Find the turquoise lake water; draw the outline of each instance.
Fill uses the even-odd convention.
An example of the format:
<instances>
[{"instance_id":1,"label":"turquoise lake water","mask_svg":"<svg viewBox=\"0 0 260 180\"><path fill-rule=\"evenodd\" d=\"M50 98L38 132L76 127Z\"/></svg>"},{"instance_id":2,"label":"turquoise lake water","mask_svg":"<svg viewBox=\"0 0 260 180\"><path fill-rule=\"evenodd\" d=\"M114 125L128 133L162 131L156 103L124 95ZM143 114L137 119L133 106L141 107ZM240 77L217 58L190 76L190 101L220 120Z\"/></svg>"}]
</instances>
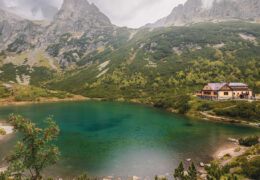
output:
<instances>
[{"instance_id":1,"label":"turquoise lake water","mask_svg":"<svg viewBox=\"0 0 260 180\"><path fill-rule=\"evenodd\" d=\"M20 106L0 107L0 121L6 119L10 113L15 113L22 114L25 118L30 118L42 127L44 118L52 114L54 119L60 127L61 132L56 143L59 147L62 155L57 167L49 168L45 173L53 176L70 177L83 172L87 172L94 176L105 176L112 175L124 177L131 177L134 175L142 177L152 177L156 174L161 175L171 174L180 161L184 161L188 158L192 158L197 163L210 161L214 152L219 148L221 144L226 143L229 136L234 138L254 134L260 134L259 129L247 127L224 124L220 124L204 121L191 119L146 106L142 105L126 103L108 102L65 102L61 103L39 104ZM0 144L0 162L9 151L18 137L12 137L11 139Z\"/></svg>"}]
</instances>

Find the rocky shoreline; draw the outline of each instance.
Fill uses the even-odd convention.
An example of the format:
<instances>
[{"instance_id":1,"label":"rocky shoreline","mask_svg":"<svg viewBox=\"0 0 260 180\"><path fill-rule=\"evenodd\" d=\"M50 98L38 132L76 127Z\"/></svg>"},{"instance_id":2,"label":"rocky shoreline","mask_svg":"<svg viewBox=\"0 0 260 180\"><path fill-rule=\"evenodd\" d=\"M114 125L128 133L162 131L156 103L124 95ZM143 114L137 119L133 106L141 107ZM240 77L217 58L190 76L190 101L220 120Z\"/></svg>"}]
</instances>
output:
<instances>
[{"instance_id":1,"label":"rocky shoreline","mask_svg":"<svg viewBox=\"0 0 260 180\"><path fill-rule=\"evenodd\" d=\"M203 118L199 118L203 120L207 120L217 122L224 123L235 124L248 126L252 127L256 127L258 128L260 127L260 123L250 122L245 121L236 119L233 119L225 117L217 116L208 114L208 112L199 112L205 117Z\"/></svg>"},{"instance_id":2,"label":"rocky shoreline","mask_svg":"<svg viewBox=\"0 0 260 180\"><path fill-rule=\"evenodd\" d=\"M78 95L77 95L72 96L74 97L61 99L57 98L40 98L40 100L38 101L18 101L10 100L12 101L7 100L3 100L1 101L0 99L0 107L3 106L12 106L10 105L19 106L31 104L49 103L59 102L63 102L78 101L82 101L99 100L97 99L93 99Z\"/></svg>"},{"instance_id":3,"label":"rocky shoreline","mask_svg":"<svg viewBox=\"0 0 260 180\"><path fill-rule=\"evenodd\" d=\"M2 129L7 133L4 135L0 135L0 141L6 139L4 138L11 134L13 133L13 127L11 126L4 125L0 123L0 129Z\"/></svg>"},{"instance_id":4,"label":"rocky shoreline","mask_svg":"<svg viewBox=\"0 0 260 180\"><path fill-rule=\"evenodd\" d=\"M222 146L217 149L212 155L212 157L213 159L218 161L220 166L222 167L226 165L230 162L235 158L245 153L249 148L250 147L240 146L237 139L229 138L227 139L228 143L226 143ZM200 167L198 167L199 177L200 175L201 179L206 179L207 175L207 173L205 169L205 166L210 166L210 164L204 164L202 161L200 164Z\"/></svg>"}]
</instances>

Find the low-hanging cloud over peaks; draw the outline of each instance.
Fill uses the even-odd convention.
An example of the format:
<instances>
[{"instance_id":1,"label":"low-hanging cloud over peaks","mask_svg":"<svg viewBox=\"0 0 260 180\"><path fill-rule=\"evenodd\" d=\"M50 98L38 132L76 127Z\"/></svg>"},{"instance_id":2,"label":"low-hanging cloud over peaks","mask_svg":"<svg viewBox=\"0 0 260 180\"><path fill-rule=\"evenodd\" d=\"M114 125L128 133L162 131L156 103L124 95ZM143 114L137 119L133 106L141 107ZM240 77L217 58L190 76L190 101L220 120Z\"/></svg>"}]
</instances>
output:
<instances>
[{"instance_id":1,"label":"low-hanging cloud over peaks","mask_svg":"<svg viewBox=\"0 0 260 180\"><path fill-rule=\"evenodd\" d=\"M139 27L157 20L168 15L172 10L177 5L185 3L186 0L130 0L89 0L89 2L96 4L104 14L108 16L114 24L121 26L135 27ZM58 10L61 6L64 0L0 0L0 8L6 9L23 17L28 19L37 20L42 20L47 18L51 18Z\"/></svg>"}]
</instances>

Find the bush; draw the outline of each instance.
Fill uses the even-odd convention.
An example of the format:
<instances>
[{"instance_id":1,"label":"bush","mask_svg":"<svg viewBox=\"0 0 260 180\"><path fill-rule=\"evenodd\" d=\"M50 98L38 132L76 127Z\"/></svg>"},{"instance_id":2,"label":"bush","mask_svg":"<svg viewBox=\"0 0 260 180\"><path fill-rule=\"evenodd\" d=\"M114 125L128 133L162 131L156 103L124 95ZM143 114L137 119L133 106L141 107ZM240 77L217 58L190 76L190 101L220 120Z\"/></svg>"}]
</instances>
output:
<instances>
[{"instance_id":1,"label":"bush","mask_svg":"<svg viewBox=\"0 0 260 180\"><path fill-rule=\"evenodd\" d=\"M154 102L154 106L158 108L169 108L173 106L174 100L171 98L161 98L159 99L155 99Z\"/></svg>"},{"instance_id":2,"label":"bush","mask_svg":"<svg viewBox=\"0 0 260 180\"><path fill-rule=\"evenodd\" d=\"M2 128L0 128L0 135L6 135L6 131Z\"/></svg>"},{"instance_id":3,"label":"bush","mask_svg":"<svg viewBox=\"0 0 260 180\"><path fill-rule=\"evenodd\" d=\"M9 156L5 158L8 164L8 169L4 172L7 177L14 177L14 179L25 179L25 175L24 172L30 171L30 178L27 179L38 180L42 178L41 174L44 169L48 167L57 163L60 154L58 149L53 142L57 137L60 131L58 126L56 124L54 120L50 117L46 119L47 126L45 129L37 128L35 124L31 120L23 118L22 116L18 115L17 116L12 114L9 119L9 123L14 127L14 130L24 135L21 141L18 141L13 150Z\"/></svg>"},{"instance_id":4,"label":"bush","mask_svg":"<svg viewBox=\"0 0 260 180\"><path fill-rule=\"evenodd\" d=\"M54 97L56 97L60 99L64 99L68 97L69 98L74 97L72 95L66 92L60 91L58 92L57 92L50 94Z\"/></svg>"},{"instance_id":5,"label":"bush","mask_svg":"<svg viewBox=\"0 0 260 180\"><path fill-rule=\"evenodd\" d=\"M87 175L89 174L85 173L77 177L77 180L91 180L91 178Z\"/></svg>"},{"instance_id":6,"label":"bush","mask_svg":"<svg viewBox=\"0 0 260 180\"><path fill-rule=\"evenodd\" d=\"M214 110L217 115L222 116L226 116L236 118L241 118L247 120L254 121L260 119L260 106L259 102L240 102L238 105L232 108L224 109L216 109Z\"/></svg>"},{"instance_id":7,"label":"bush","mask_svg":"<svg viewBox=\"0 0 260 180\"><path fill-rule=\"evenodd\" d=\"M0 85L0 98L3 98L11 96L10 95L10 90L9 92L8 88L5 87Z\"/></svg>"},{"instance_id":8,"label":"bush","mask_svg":"<svg viewBox=\"0 0 260 180\"><path fill-rule=\"evenodd\" d=\"M17 92L15 96L15 101L39 101L40 99L40 97L50 97L51 95L47 90L35 87L29 87L31 88L24 89Z\"/></svg>"},{"instance_id":9,"label":"bush","mask_svg":"<svg viewBox=\"0 0 260 180\"><path fill-rule=\"evenodd\" d=\"M4 173L0 173L0 180L8 180L8 179L5 175Z\"/></svg>"},{"instance_id":10,"label":"bush","mask_svg":"<svg viewBox=\"0 0 260 180\"><path fill-rule=\"evenodd\" d=\"M174 177L175 179L184 180L196 180L197 178L197 170L193 162L192 162L191 166L188 167L187 176L184 172L184 167L182 162L181 162L178 167L174 170ZM165 179L161 179L159 180L163 180Z\"/></svg>"},{"instance_id":11,"label":"bush","mask_svg":"<svg viewBox=\"0 0 260 180\"><path fill-rule=\"evenodd\" d=\"M211 105L207 102L206 102L202 104L196 109L199 111L208 111L212 109Z\"/></svg>"},{"instance_id":12,"label":"bush","mask_svg":"<svg viewBox=\"0 0 260 180\"><path fill-rule=\"evenodd\" d=\"M169 97L170 96L162 97L157 97L154 99L153 100L154 106L159 108L163 108L168 109L166 108L171 108L171 107L177 110L178 110L179 113L184 114L189 111L191 107L189 103L189 102L191 99L189 95L179 95L181 96Z\"/></svg>"},{"instance_id":13,"label":"bush","mask_svg":"<svg viewBox=\"0 0 260 180\"><path fill-rule=\"evenodd\" d=\"M242 164L243 173L249 177L249 178L254 179L260 179L260 157L258 156L251 160L244 159L244 162Z\"/></svg>"},{"instance_id":14,"label":"bush","mask_svg":"<svg viewBox=\"0 0 260 180\"><path fill-rule=\"evenodd\" d=\"M59 44L55 44L48 46L46 50L49 54L50 55L54 57L57 57L59 55L60 49Z\"/></svg>"},{"instance_id":15,"label":"bush","mask_svg":"<svg viewBox=\"0 0 260 180\"><path fill-rule=\"evenodd\" d=\"M190 106L189 101L191 100L190 96L186 95L181 95L183 96L179 96L177 101L175 105L175 108L178 109L178 110L180 114L184 114L189 111L191 107Z\"/></svg>"},{"instance_id":16,"label":"bush","mask_svg":"<svg viewBox=\"0 0 260 180\"><path fill-rule=\"evenodd\" d=\"M34 93L33 93L29 90L23 90L19 92L18 92L16 96L15 97L15 101L35 101L36 97Z\"/></svg>"},{"instance_id":17,"label":"bush","mask_svg":"<svg viewBox=\"0 0 260 180\"><path fill-rule=\"evenodd\" d=\"M243 138L245 139L241 138L239 140L239 144L245 146L252 146L257 144L260 142L258 141L259 137L257 136L249 136L251 137Z\"/></svg>"},{"instance_id":18,"label":"bush","mask_svg":"<svg viewBox=\"0 0 260 180\"><path fill-rule=\"evenodd\" d=\"M210 166L206 166L205 168L207 172L207 179L210 180L214 180L212 179L219 180L220 180L223 175L228 173L230 169L230 167L228 166L221 167L217 161L212 161L210 164Z\"/></svg>"}]
</instances>

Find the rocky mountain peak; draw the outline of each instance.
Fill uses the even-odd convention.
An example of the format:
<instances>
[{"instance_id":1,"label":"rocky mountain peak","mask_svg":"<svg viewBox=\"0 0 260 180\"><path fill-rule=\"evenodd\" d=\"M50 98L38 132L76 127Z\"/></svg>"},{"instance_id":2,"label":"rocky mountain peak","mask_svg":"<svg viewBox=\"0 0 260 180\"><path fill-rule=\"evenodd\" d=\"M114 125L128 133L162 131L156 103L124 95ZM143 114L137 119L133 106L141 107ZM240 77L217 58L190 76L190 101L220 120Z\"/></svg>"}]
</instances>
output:
<instances>
[{"instance_id":1,"label":"rocky mountain peak","mask_svg":"<svg viewBox=\"0 0 260 180\"><path fill-rule=\"evenodd\" d=\"M174 26L178 26L193 23L213 21L221 21L239 19L237 20L241 20L260 21L260 0L188 0L184 5L180 5L174 8L170 15L162 19L153 24L146 27ZM162 26L162 24L162 20L164 22Z\"/></svg>"},{"instance_id":2,"label":"rocky mountain peak","mask_svg":"<svg viewBox=\"0 0 260 180\"><path fill-rule=\"evenodd\" d=\"M54 18L53 22L49 28L49 30L54 32L60 34L71 32L83 32L90 29L91 28L96 28L96 29L109 26L110 28L112 25L108 17L103 14L94 4L90 4L87 0L64 0L63 4L61 8Z\"/></svg>"},{"instance_id":3,"label":"rocky mountain peak","mask_svg":"<svg viewBox=\"0 0 260 180\"><path fill-rule=\"evenodd\" d=\"M87 0L64 0L61 8L56 17L65 16L62 18L66 18L78 16L82 13L84 13L83 11L90 8L90 5Z\"/></svg>"}]
</instances>

